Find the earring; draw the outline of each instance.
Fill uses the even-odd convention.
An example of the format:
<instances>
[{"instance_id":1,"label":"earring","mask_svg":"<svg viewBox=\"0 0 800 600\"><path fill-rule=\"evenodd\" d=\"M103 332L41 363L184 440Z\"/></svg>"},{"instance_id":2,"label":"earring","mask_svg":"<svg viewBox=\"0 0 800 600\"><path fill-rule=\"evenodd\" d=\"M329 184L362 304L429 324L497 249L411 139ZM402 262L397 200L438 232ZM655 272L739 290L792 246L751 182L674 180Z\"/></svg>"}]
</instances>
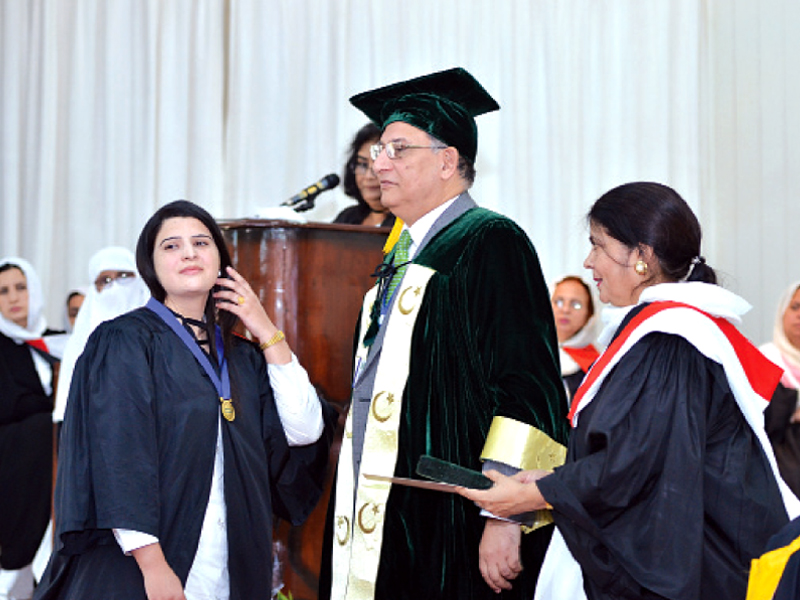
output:
<instances>
[{"instance_id":1,"label":"earring","mask_svg":"<svg viewBox=\"0 0 800 600\"><path fill-rule=\"evenodd\" d=\"M634 268L635 272L641 276L645 276L649 268L647 263L642 260L639 260L635 263Z\"/></svg>"}]
</instances>

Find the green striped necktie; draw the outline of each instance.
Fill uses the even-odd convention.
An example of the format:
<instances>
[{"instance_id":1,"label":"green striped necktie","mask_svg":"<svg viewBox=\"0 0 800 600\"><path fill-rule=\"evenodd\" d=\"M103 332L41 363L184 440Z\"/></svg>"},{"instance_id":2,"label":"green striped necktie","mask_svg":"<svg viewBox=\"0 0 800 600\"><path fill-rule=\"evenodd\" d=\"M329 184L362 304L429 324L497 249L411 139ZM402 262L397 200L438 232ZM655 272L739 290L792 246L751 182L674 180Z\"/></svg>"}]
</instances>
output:
<instances>
[{"instance_id":1,"label":"green striped necktie","mask_svg":"<svg viewBox=\"0 0 800 600\"><path fill-rule=\"evenodd\" d=\"M402 279L407 266L409 249L412 242L408 229L402 231L395 248L393 263L396 270L391 280L386 297L389 302L395 290Z\"/></svg>"}]
</instances>

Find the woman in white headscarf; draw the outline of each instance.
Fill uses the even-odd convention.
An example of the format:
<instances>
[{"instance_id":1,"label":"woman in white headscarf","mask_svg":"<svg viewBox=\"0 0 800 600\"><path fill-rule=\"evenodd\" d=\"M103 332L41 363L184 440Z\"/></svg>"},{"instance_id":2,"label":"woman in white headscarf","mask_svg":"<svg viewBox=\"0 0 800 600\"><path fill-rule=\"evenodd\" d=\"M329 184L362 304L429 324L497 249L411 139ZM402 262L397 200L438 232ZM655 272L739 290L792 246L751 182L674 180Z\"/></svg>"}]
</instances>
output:
<instances>
[{"instance_id":1,"label":"woman in white headscarf","mask_svg":"<svg viewBox=\"0 0 800 600\"><path fill-rule=\"evenodd\" d=\"M94 283L89 288L76 320L72 335L66 345L60 371L59 382L53 414L53 421L62 422L70 387L71 379L75 364L82 353L89 337L98 325L145 304L149 297L149 291L137 274L134 253L123 247L107 247L97 252L89 261L89 280Z\"/></svg>"},{"instance_id":2,"label":"woman in white headscarf","mask_svg":"<svg viewBox=\"0 0 800 600\"><path fill-rule=\"evenodd\" d=\"M33 591L33 574L31 563L44 537L50 516L52 476L52 436L51 413L53 406L53 368L61 354L64 339L48 329L42 310L44 302L39 279L31 265L22 258L8 257L0 260L0 491L0 598L30 598Z\"/></svg>"},{"instance_id":3,"label":"woman in white headscarf","mask_svg":"<svg viewBox=\"0 0 800 600\"><path fill-rule=\"evenodd\" d=\"M567 400L571 400L589 369L600 354L596 346L598 315L591 289L579 276L569 275L559 280L555 285L551 299L557 334L562 377L567 391Z\"/></svg>"},{"instance_id":4,"label":"woman in white headscarf","mask_svg":"<svg viewBox=\"0 0 800 600\"><path fill-rule=\"evenodd\" d=\"M773 334L773 341L763 345L759 348L769 359L783 369L783 375L769 405L765 411L765 426L773 446L781 475L794 493L800 496L800 280L787 288L780 299L775 319Z\"/></svg>"}]
</instances>

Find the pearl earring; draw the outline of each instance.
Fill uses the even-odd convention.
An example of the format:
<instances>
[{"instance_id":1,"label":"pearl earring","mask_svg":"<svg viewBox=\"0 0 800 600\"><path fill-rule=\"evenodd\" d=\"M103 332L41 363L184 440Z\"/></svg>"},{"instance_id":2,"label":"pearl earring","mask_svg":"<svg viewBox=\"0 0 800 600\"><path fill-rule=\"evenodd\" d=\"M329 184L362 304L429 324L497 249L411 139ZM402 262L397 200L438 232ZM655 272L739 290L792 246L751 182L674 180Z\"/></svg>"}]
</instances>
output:
<instances>
[{"instance_id":1,"label":"pearl earring","mask_svg":"<svg viewBox=\"0 0 800 600\"><path fill-rule=\"evenodd\" d=\"M635 271L638 275L642 276L646 275L647 271L648 271L648 267L647 263L642 260L639 260L635 263L634 268Z\"/></svg>"}]
</instances>

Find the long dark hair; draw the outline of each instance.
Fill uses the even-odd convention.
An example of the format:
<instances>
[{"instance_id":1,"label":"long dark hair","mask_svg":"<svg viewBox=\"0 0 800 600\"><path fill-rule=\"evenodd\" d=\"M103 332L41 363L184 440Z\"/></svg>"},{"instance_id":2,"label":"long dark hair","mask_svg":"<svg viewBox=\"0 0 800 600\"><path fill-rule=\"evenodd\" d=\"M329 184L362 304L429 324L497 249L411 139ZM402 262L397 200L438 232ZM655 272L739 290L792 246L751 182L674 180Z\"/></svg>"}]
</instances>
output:
<instances>
[{"instance_id":1,"label":"long dark hair","mask_svg":"<svg viewBox=\"0 0 800 600\"><path fill-rule=\"evenodd\" d=\"M622 185L607 192L594 203L587 216L589 223L603 227L609 235L632 250L648 246L652 248L665 278L672 281L696 281L717 284L716 274L700 254L702 233L698 220L684 199L673 189L662 184L647 182L635 182Z\"/></svg>"},{"instance_id":2,"label":"long dark hair","mask_svg":"<svg viewBox=\"0 0 800 600\"><path fill-rule=\"evenodd\" d=\"M136 249L136 262L139 273L155 299L163 303L166 297L166 292L156 274L153 255L158 234L163 224L167 219L179 217L198 219L209 231L220 255L220 269L222 274L226 274L226 267L232 266L231 257L219 226L210 214L201 207L186 200L177 200L163 206L147 221L138 239ZM230 347L233 330L239 318L228 311L217 311L213 294L209 293L204 310L206 327L212 355L216 357L214 323L218 324L222 331L225 349Z\"/></svg>"},{"instance_id":3,"label":"long dark hair","mask_svg":"<svg viewBox=\"0 0 800 600\"><path fill-rule=\"evenodd\" d=\"M377 125L371 122L359 129L352 141L349 148L349 157L345 165L343 177L343 188L345 194L355 199L361 205L368 207L367 203L362 196L356 182L355 170L358 159L358 152L365 143L372 141L376 141L380 139L381 132Z\"/></svg>"}]
</instances>

